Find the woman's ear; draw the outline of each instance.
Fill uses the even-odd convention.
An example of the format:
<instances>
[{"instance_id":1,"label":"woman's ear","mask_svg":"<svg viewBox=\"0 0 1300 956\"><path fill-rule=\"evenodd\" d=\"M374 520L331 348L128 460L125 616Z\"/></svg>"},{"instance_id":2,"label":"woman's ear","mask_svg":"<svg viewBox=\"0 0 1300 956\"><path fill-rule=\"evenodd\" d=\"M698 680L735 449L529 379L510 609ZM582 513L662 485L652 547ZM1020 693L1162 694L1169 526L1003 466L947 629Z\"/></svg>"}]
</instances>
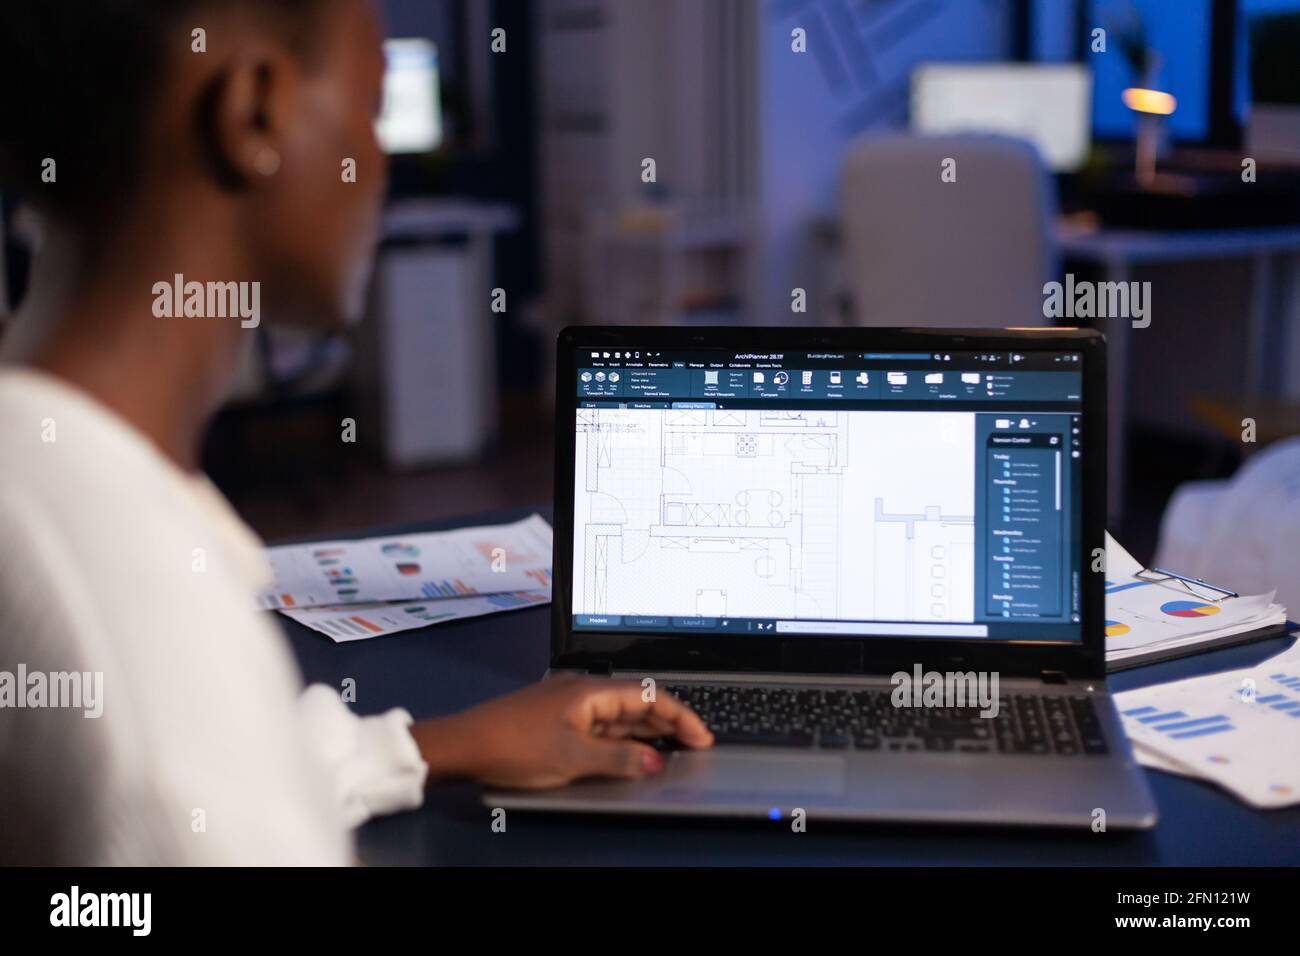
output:
<instances>
[{"instance_id":1,"label":"woman's ear","mask_svg":"<svg viewBox=\"0 0 1300 956\"><path fill-rule=\"evenodd\" d=\"M267 45L245 47L214 73L207 85L199 120L212 164L225 184L235 188L253 188L280 175L287 152L287 147L302 85L301 66L289 52Z\"/></svg>"}]
</instances>

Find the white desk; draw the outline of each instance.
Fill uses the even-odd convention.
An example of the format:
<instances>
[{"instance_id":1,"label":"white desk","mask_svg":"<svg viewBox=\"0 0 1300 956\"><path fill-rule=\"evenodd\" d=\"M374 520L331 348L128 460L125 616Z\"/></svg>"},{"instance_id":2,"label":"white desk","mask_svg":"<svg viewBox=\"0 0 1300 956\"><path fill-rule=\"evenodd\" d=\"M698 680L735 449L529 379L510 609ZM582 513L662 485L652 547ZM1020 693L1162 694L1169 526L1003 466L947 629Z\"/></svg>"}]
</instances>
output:
<instances>
[{"instance_id":1,"label":"white desk","mask_svg":"<svg viewBox=\"0 0 1300 956\"><path fill-rule=\"evenodd\" d=\"M1300 226L1202 230L1156 231L1105 228L1085 230L1063 223L1056 237L1063 256L1100 265L1106 282L1129 282L1136 265L1241 258L1253 261L1252 291L1248 319L1246 394L1259 394L1266 359L1265 344L1280 324L1285 305L1271 295L1278 271L1289 266L1290 258L1300 252ZM1114 321L1102 329L1108 340L1109 393L1108 398L1108 522L1117 523L1123 508L1123 483L1126 463L1125 446L1131 322Z\"/></svg>"}]
</instances>

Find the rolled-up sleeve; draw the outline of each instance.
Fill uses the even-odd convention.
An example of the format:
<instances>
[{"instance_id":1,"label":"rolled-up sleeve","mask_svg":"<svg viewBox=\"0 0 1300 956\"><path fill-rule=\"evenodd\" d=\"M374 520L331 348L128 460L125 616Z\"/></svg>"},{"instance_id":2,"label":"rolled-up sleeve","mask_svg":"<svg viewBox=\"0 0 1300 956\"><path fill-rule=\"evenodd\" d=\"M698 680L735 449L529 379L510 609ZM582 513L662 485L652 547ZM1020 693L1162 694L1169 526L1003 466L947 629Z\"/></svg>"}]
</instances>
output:
<instances>
[{"instance_id":1,"label":"rolled-up sleeve","mask_svg":"<svg viewBox=\"0 0 1300 956\"><path fill-rule=\"evenodd\" d=\"M323 684L314 684L302 692L299 705L311 744L333 780L337 802L348 825L354 827L375 816L416 808L421 805L428 769L410 732L412 717L405 709L394 709L376 716L360 717L351 712L335 690Z\"/></svg>"}]
</instances>

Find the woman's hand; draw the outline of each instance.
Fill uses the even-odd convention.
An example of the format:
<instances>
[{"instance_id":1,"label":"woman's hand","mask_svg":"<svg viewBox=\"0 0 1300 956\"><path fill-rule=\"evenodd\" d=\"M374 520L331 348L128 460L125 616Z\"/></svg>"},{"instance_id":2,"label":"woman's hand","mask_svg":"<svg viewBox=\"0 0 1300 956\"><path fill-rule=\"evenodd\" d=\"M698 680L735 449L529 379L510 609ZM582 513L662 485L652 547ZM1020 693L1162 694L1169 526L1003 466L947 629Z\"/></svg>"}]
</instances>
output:
<instances>
[{"instance_id":1,"label":"woman's hand","mask_svg":"<svg viewBox=\"0 0 1300 956\"><path fill-rule=\"evenodd\" d=\"M633 779L656 773L664 766L660 753L637 738L674 737L691 748L708 748L714 737L696 714L668 693L659 693L653 701L644 700L642 686L635 682L569 675L551 678L447 718L419 722L412 732L430 771L430 778L468 777L490 785L526 789L555 787L585 776L606 776Z\"/></svg>"}]
</instances>

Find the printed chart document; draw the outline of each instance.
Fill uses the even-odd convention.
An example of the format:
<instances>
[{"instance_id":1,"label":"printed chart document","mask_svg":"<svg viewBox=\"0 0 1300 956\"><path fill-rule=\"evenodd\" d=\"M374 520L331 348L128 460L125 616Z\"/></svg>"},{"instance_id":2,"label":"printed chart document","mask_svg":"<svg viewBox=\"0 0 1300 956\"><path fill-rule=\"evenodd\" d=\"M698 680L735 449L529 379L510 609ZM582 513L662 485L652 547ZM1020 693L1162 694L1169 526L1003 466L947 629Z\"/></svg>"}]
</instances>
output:
<instances>
[{"instance_id":1,"label":"printed chart document","mask_svg":"<svg viewBox=\"0 0 1300 956\"><path fill-rule=\"evenodd\" d=\"M551 600L551 590L511 592L470 597L422 601L368 603L327 607L280 609L284 615L329 637L337 643L366 639L451 621L546 604Z\"/></svg>"},{"instance_id":2,"label":"printed chart document","mask_svg":"<svg viewBox=\"0 0 1300 956\"><path fill-rule=\"evenodd\" d=\"M1106 656L1108 664L1112 665L1182 648L1190 653L1196 645L1206 644L1235 635L1283 624L1286 618L1286 609L1273 602L1274 592L1213 601L1200 598L1177 581L1149 581L1136 577L1144 568L1107 533L1106 538Z\"/></svg>"},{"instance_id":3,"label":"printed chart document","mask_svg":"<svg viewBox=\"0 0 1300 956\"><path fill-rule=\"evenodd\" d=\"M1216 783L1254 807L1267 808L1300 804L1300 643L1253 668L1236 670L1119 693L1114 698L1139 763Z\"/></svg>"},{"instance_id":4,"label":"printed chart document","mask_svg":"<svg viewBox=\"0 0 1300 956\"><path fill-rule=\"evenodd\" d=\"M386 601L431 600L537 590L549 591L551 579L552 530L540 514L511 524L457 529L449 531L284 546L267 549L276 584L258 598L262 607L269 609L307 608Z\"/></svg>"}]
</instances>

